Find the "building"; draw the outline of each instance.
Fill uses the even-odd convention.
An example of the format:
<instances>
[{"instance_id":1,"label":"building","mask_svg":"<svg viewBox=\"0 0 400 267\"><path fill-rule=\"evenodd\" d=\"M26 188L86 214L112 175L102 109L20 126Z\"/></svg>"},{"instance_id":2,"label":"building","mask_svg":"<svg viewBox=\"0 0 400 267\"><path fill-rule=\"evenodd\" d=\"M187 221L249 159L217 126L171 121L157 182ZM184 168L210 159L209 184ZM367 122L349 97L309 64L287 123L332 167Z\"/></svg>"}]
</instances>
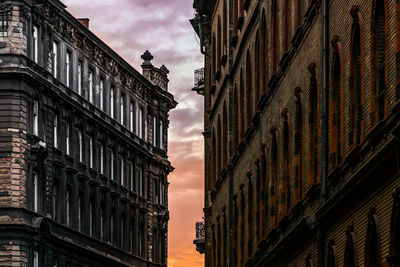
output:
<instances>
[{"instance_id":1,"label":"building","mask_svg":"<svg viewBox=\"0 0 400 267\"><path fill-rule=\"evenodd\" d=\"M88 19L76 20L59 0L47 0L33 1L5 0L0 3L0 199L0 265L37 267L44 266L167 266L168 183L167 176L173 169L167 157L168 139L167 131L169 126L168 114L177 104L168 90L167 67L156 68L151 64L152 56L147 50L143 55L143 74L139 73L90 31Z\"/></svg>"},{"instance_id":2,"label":"building","mask_svg":"<svg viewBox=\"0 0 400 267\"><path fill-rule=\"evenodd\" d=\"M399 163L400 67L400 2L391 0L300 0L296 1L266 0L194 0L195 16L191 22L199 37L205 62L204 88L200 92L204 95L205 185L205 239L198 238L195 243L200 251L205 253L205 266L400 266L400 167Z\"/></svg>"}]
</instances>

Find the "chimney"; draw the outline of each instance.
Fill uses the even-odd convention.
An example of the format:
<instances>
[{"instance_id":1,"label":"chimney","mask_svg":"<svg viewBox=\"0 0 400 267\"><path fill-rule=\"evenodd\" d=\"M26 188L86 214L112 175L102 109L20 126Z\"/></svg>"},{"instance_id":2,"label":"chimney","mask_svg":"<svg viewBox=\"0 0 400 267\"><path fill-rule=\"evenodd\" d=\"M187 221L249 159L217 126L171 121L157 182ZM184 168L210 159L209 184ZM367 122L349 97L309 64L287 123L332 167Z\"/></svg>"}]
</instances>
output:
<instances>
[{"instance_id":1,"label":"chimney","mask_svg":"<svg viewBox=\"0 0 400 267\"><path fill-rule=\"evenodd\" d=\"M87 18L78 18L78 21L82 24L87 28L89 29L89 21L91 21Z\"/></svg>"}]
</instances>

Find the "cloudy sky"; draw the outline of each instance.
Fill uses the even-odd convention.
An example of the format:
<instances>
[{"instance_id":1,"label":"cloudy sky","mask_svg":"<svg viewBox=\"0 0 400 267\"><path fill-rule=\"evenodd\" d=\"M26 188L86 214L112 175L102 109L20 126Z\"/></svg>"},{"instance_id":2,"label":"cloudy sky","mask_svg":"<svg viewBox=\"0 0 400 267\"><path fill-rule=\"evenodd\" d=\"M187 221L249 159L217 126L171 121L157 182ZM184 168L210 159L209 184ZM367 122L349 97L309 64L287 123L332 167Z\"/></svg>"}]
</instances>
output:
<instances>
[{"instance_id":1,"label":"cloudy sky","mask_svg":"<svg viewBox=\"0 0 400 267\"><path fill-rule=\"evenodd\" d=\"M139 70L142 62L140 56L147 48L154 56L153 64L158 67L164 64L170 69L170 90L180 104L170 115L171 124L169 134L169 158L176 169L170 176L169 199L170 218L169 227L169 267L203 266L202 256L198 255L193 244L195 222L201 220L203 203L203 166L202 119L203 113L201 97L190 91L193 86L193 70L202 67L202 57L199 52L198 42L188 20L193 17L192 0L61 0L75 17L88 17L90 21L90 29L126 60Z\"/></svg>"}]
</instances>

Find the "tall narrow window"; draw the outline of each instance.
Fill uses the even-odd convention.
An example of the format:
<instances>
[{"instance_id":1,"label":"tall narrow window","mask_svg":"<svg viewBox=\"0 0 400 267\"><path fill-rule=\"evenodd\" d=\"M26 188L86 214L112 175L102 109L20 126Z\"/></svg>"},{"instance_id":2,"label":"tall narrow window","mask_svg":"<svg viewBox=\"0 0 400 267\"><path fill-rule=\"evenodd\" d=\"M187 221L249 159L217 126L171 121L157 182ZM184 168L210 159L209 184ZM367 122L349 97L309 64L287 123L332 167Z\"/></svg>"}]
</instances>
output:
<instances>
[{"instance_id":1,"label":"tall narrow window","mask_svg":"<svg viewBox=\"0 0 400 267\"><path fill-rule=\"evenodd\" d=\"M66 139L66 154L69 155L70 155L70 136L72 133L71 125L69 121L67 124Z\"/></svg>"},{"instance_id":2,"label":"tall narrow window","mask_svg":"<svg viewBox=\"0 0 400 267\"><path fill-rule=\"evenodd\" d=\"M308 67L311 75L310 78L310 88L309 92L310 106L309 120L310 130L310 141L309 145L310 149L310 175L309 184L311 185L319 182L319 154L318 156L319 148L319 93L316 76L316 65L313 61Z\"/></svg>"},{"instance_id":3,"label":"tall narrow window","mask_svg":"<svg viewBox=\"0 0 400 267\"><path fill-rule=\"evenodd\" d=\"M344 267L356 267L357 265L357 259L355 243L355 234L353 229L351 225L347 230L346 233L346 240L344 256Z\"/></svg>"},{"instance_id":4,"label":"tall narrow window","mask_svg":"<svg viewBox=\"0 0 400 267\"><path fill-rule=\"evenodd\" d=\"M342 118L343 114L342 109L342 67L341 56L342 50L340 42L338 36L334 36L331 43L334 49L332 59L330 95L329 96L330 103L329 108L329 116L330 120L329 127L329 168L331 172L341 161L342 159Z\"/></svg>"},{"instance_id":5,"label":"tall narrow window","mask_svg":"<svg viewBox=\"0 0 400 267\"><path fill-rule=\"evenodd\" d=\"M33 28L32 37L33 35L33 59L35 63L38 63L38 27L34 25Z\"/></svg>"},{"instance_id":6,"label":"tall narrow window","mask_svg":"<svg viewBox=\"0 0 400 267\"><path fill-rule=\"evenodd\" d=\"M267 60L268 52L267 48L268 46L268 41L267 26L266 22L265 11L263 10L261 26L261 38L260 57L261 55L260 62L260 90L260 94L261 94L266 91L267 86L267 66L268 58Z\"/></svg>"},{"instance_id":7,"label":"tall narrow window","mask_svg":"<svg viewBox=\"0 0 400 267\"><path fill-rule=\"evenodd\" d=\"M245 255L244 253L244 249L245 243L244 245L245 239L245 201L244 188L243 183L240 187L240 192L241 196L240 203L240 254L240 266L244 266L244 259Z\"/></svg>"},{"instance_id":8,"label":"tall narrow window","mask_svg":"<svg viewBox=\"0 0 400 267\"><path fill-rule=\"evenodd\" d=\"M155 116L153 116L153 146L157 146L157 117Z\"/></svg>"},{"instance_id":9,"label":"tall narrow window","mask_svg":"<svg viewBox=\"0 0 400 267\"><path fill-rule=\"evenodd\" d=\"M83 162L83 136L82 131L81 129L78 133L79 150L79 162Z\"/></svg>"},{"instance_id":10,"label":"tall narrow window","mask_svg":"<svg viewBox=\"0 0 400 267\"><path fill-rule=\"evenodd\" d=\"M54 117L53 128L53 139L54 147L57 148L58 148L58 113L55 113Z\"/></svg>"},{"instance_id":11,"label":"tall narrow window","mask_svg":"<svg viewBox=\"0 0 400 267\"><path fill-rule=\"evenodd\" d=\"M39 105L37 100L34 100L33 107L33 134L37 136L39 135L38 121L39 113Z\"/></svg>"},{"instance_id":12,"label":"tall narrow window","mask_svg":"<svg viewBox=\"0 0 400 267\"><path fill-rule=\"evenodd\" d=\"M94 217L94 213L93 202L92 199L89 203L89 235L92 236L93 236L93 229Z\"/></svg>"},{"instance_id":13,"label":"tall narrow window","mask_svg":"<svg viewBox=\"0 0 400 267\"><path fill-rule=\"evenodd\" d=\"M327 267L338 267L337 255L336 248L335 244L334 244L333 240L330 240L328 244L328 252Z\"/></svg>"},{"instance_id":14,"label":"tall narrow window","mask_svg":"<svg viewBox=\"0 0 400 267\"><path fill-rule=\"evenodd\" d=\"M131 164L130 172L129 176L130 174L130 190L133 192L137 191L136 190L135 172L135 165L133 161Z\"/></svg>"},{"instance_id":15,"label":"tall narrow window","mask_svg":"<svg viewBox=\"0 0 400 267\"><path fill-rule=\"evenodd\" d=\"M251 177L251 173L249 172L247 173L248 179L248 205L247 209L248 215L247 213L248 233L248 242L247 247L248 245L247 253L248 251L248 256L251 257L253 248L254 235L253 228L253 210L254 212L253 203L253 187Z\"/></svg>"},{"instance_id":16,"label":"tall narrow window","mask_svg":"<svg viewBox=\"0 0 400 267\"><path fill-rule=\"evenodd\" d=\"M53 61L52 59L53 67L52 65L53 69L53 76L56 78L58 78L58 43L54 41L53 42Z\"/></svg>"},{"instance_id":17,"label":"tall narrow window","mask_svg":"<svg viewBox=\"0 0 400 267\"><path fill-rule=\"evenodd\" d=\"M70 192L69 188L66 192L66 199L65 197L66 205L66 224L69 228L70 224L70 201L71 201L70 196Z\"/></svg>"},{"instance_id":18,"label":"tall narrow window","mask_svg":"<svg viewBox=\"0 0 400 267\"><path fill-rule=\"evenodd\" d=\"M391 258L394 258L398 260L400 257L400 203L400 188L396 188L392 194L393 198L392 211L391 215L390 234L390 238L389 253Z\"/></svg>"},{"instance_id":19,"label":"tall narrow window","mask_svg":"<svg viewBox=\"0 0 400 267\"><path fill-rule=\"evenodd\" d=\"M89 167L92 168L93 168L94 151L95 148L94 147L93 137L91 136L90 135L89 142Z\"/></svg>"},{"instance_id":20,"label":"tall narrow window","mask_svg":"<svg viewBox=\"0 0 400 267\"><path fill-rule=\"evenodd\" d=\"M39 184L38 175L39 174L35 173L33 178L33 191L34 211L37 212L39 211Z\"/></svg>"},{"instance_id":21,"label":"tall narrow window","mask_svg":"<svg viewBox=\"0 0 400 267\"><path fill-rule=\"evenodd\" d=\"M104 147L103 143L100 147L100 172L102 174L104 174Z\"/></svg>"},{"instance_id":22,"label":"tall narrow window","mask_svg":"<svg viewBox=\"0 0 400 267\"><path fill-rule=\"evenodd\" d=\"M125 110L124 108L125 96L122 92L120 96L120 123L123 125L125 125Z\"/></svg>"},{"instance_id":23,"label":"tall narrow window","mask_svg":"<svg viewBox=\"0 0 400 267\"><path fill-rule=\"evenodd\" d=\"M377 267L381 265L380 242L376 213L375 209L371 208L368 215L368 224L366 236L365 247L365 266L368 267Z\"/></svg>"},{"instance_id":24,"label":"tall narrow window","mask_svg":"<svg viewBox=\"0 0 400 267\"><path fill-rule=\"evenodd\" d=\"M104 94L104 79L100 79L99 90L99 95L100 101L99 105L101 110L104 111L104 98L103 100Z\"/></svg>"},{"instance_id":25,"label":"tall narrow window","mask_svg":"<svg viewBox=\"0 0 400 267\"><path fill-rule=\"evenodd\" d=\"M115 119L114 118L114 97L115 91L114 87L111 87L110 92L110 114L111 118Z\"/></svg>"},{"instance_id":26,"label":"tall narrow window","mask_svg":"<svg viewBox=\"0 0 400 267\"><path fill-rule=\"evenodd\" d=\"M125 215L122 215L121 218L121 248L124 248L124 237L126 233L125 232Z\"/></svg>"},{"instance_id":27,"label":"tall narrow window","mask_svg":"<svg viewBox=\"0 0 400 267\"><path fill-rule=\"evenodd\" d=\"M270 193L271 201L270 206L271 204L270 212L271 224L271 228L275 227L277 223L277 209L278 205L277 190L277 186L278 164L278 151L276 133L276 127L272 126L270 130L272 136L271 139L271 184Z\"/></svg>"},{"instance_id":28,"label":"tall narrow window","mask_svg":"<svg viewBox=\"0 0 400 267\"><path fill-rule=\"evenodd\" d=\"M234 152L236 152L239 141L239 107L238 92L236 84L235 83L234 92L234 106L233 110L234 116L234 125L233 129L234 133L233 135L234 141Z\"/></svg>"},{"instance_id":29,"label":"tall narrow window","mask_svg":"<svg viewBox=\"0 0 400 267\"><path fill-rule=\"evenodd\" d=\"M104 240L105 227L104 223L105 225L105 220L104 216L105 217L104 207L103 205L100 209L100 239L103 240Z\"/></svg>"},{"instance_id":30,"label":"tall narrow window","mask_svg":"<svg viewBox=\"0 0 400 267\"><path fill-rule=\"evenodd\" d=\"M82 95L82 74L83 76L82 67L82 63L80 60L78 63L77 73L78 71L78 77L77 75L78 83L78 94L81 95Z\"/></svg>"},{"instance_id":31,"label":"tall narrow window","mask_svg":"<svg viewBox=\"0 0 400 267\"><path fill-rule=\"evenodd\" d=\"M110 243L113 244L114 244L114 217L115 219L114 212L115 214L114 210L114 208L111 213L113 214L111 214L110 223Z\"/></svg>"},{"instance_id":32,"label":"tall narrow window","mask_svg":"<svg viewBox=\"0 0 400 267\"><path fill-rule=\"evenodd\" d=\"M260 45L259 34L257 33L255 46L254 50L255 50L254 56L255 54L254 60L255 80L255 103L257 107L257 104L260 99L261 94L262 94L261 90L260 79Z\"/></svg>"},{"instance_id":33,"label":"tall narrow window","mask_svg":"<svg viewBox=\"0 0 400 267\"><path fill-rule=\"evenodd\" d=\"M271 57L272 72L275 73L277 72L278 64L278 57L279 53L278 44L279 37L278 36L278 17L277 0L272 0L271 9L272 7L272 15L271 17L272 21L271 42L271 47L272 59Z\"/></svg>"},{"instance_id":34,"label":"tall narrow window","mask_svg":"<svg viewBox=\"0 0 400 267\"><path fill-rule=\"evenodd\" d=\"M252 117L254 113L254 100L253 87L252 81L253 81L252 77L251 62L250 52L248 51L247 50L246 69L246 108L247 120L246 118L247 125L245 126L249 127L250 126Z\"/></svg>"},{"instance_id":35,"label":"tall narrow window","mask_svg":"<svg viewBox=\"0 0 400 267\"><path fill-rule=\"evenodd\" d=\"M386 87L387 65L387 39L386 4L386 0L374 0L373 3L374 16L372 25L372 29L373 33L372 35L373 47L372 45L373 53L373 64L372 62L373 70L373 88L374 104L373 102L374 109L373 111L375 114L373 123L376 124L379 119L379 121L385 118L386 114Z\"/></svg>"},{"instance_id":36,"label":"tall narrow window","mask_svg":"<svg viewBox=\"0 0 400 267\"><path fill-rule=\"evenodd\" d=\"M134 130L135 114L135 105L133 101L131 101L130 104L130 117L129 115L130 121L130 126L129 128L131 132L134 132L135 128Z\"/></svg>"},{"instance_id":37,"label":"tall narrow window","mask_svg":"<svg viewBox=\"0 0 400 267\"><path fill-rule=\"evenodd\" d=\"M216 61L217 70L220 70L220 67L222 55L221 56L222 50L222 42L221 37L222 39L221 28L221 20L220 16L218 16L218 20L217 37L217 63Z\"/></svg>"},{"instance_id":38,"label":"tall narrow window","mask_svg":"<svg viewBox=\"0 0 400 267\"><path fill-rule=\"evenodd\" d=\"M39 254L37 250L34 250L33 253L33 267L39 267Z\"/></svg>"},{"instance_id":39,"label":"tall narrow window","mask_svg":"<svg viewBox=\"0 0 400 267\"><path fill-rule=\"evenodd\" d=\"M349 144L352 148L355 145L360 144L361 140L362 120L362 65L361 42L361 30L360 19L361 15L358 6L354 6L351 11L353 18L351 41L351 53L350 86L350 119L349 140Z\"/></svg>"},{"instance_id":40,"label":"tall narrow window","mask_svg":"<svg viewBox=\"0 0 400 267\"><path fill-rule=\"evenodd\" d=\"M281 195L282 211L283 215L289 214L288 213L291 205L290 200L290 194L289 161L289 137L290 133L289 132L288 113L288 109L284 108L282 111L283 122L282 141L282 151L283 149L282 157L283 155L282 162L282 180Z\"/></svg>"},{"instance_id":41,"label":"tall narrow window","mask_svg":"<svg viewBox=\"0 0 400 267\"><path fill-rule=\"evenodd\" d=\"M120 170L121 176L121 185L124 186L125 186L125 158L123 158L125 157L121 158L121 172Z\"/></svg>"},{"instance_id":42,"label":"tall narrow window","mask_svg":"<svg viewBox=\"0 0 400 267\"><path fill-rule=\"evenodd\" d=\"M216 179L218 180L220 176L222 169L222 131L220 115L218 115L217 128L217 145L216 164L217 168Z\"/></svg>"},{"instance_id":43,"label":"tall narrow window","mask_svg":"<svg viewBox=\"0 0 400 267\"><path fill-rule=\"evenodd\" d=\"M243 71L241 68L240 75L240 116L240 135L242 139L244 137L245 129L245 120L247 115L245 107L245 89L243 75Z\"/></svg>"},{"instance_id":44,"label":"tall narrow window","mask_svg":"<svg viewBox=\"0 0 400 267\"><path fill-rule=\"evenodd\" d=\"M224 0L223 5L223 22L222 20L223 26L223 56L227 56L228 36L228 22L227 18L228 14L227 7L227 0Z\"/></svg>"},{"instance_id":45,"label":"tall narrow window","mask_svg":"<svg viewBox=\"0 0 400 267\"><path fill-rule=\"evenodd\" d=\"M111 156L110 168L111 174L110 176L111 180L114 180L114 172L115 162L114 162L115 160L114 151L112 151Z\"/></svg>"},{"instance_id":46,"label":"tall narrow window","mask_svg":"<svg viewBox=\"0 0 400 267\"><path fill-rule=\"evenodd\" d=\"M304 192L303 173L303 115L301 95L301 88L297 87L294 93L296 97L296 103L295 126L295 149L294 154L295 182L295 187L296 201L302 200Z\"/></svg>"},{"instance_id":47,"label":"tall narrow window","mask_svg":"<svg viewBox=\"0 0 400 267\"><path fill-rule=\"evenodd\" d=\"M139 194L140 196L144 196L144 170L142 166L139 171Z\"/></svg>"},{"instance_id":48,"label":"tall narrow window","mask_svg":"<svg viewBox=\"0 0 400 267\"><path fill-rule=\"evenodd\" d=\"M224 105L223 111L222 126L222 136L221 140L222 144L222 167L225 168L227 167L228 161L228 138L229 140L228 131L228 126L229 128L228 121L228 114L225 102Z\"/></svg>"},{"instance_id":49,"label":"tall narrow window","mask_svg":"<svg viewBox=\"0 0 400 267\"><path fill-rule=\"evenodd\" d=\"M162 150L163 148L163 124L162 120L160 120L159 123L159 146Z\"/></svg>"},{"instance_id":50,"label":"tall narrow window","mask_svg":"<svg viewBox=\"0 0 400 267\"><path fill-rule=\"evenodd\" d=\"M72 57L72 53L69 51L66 52L65 67L65 72L66 86L69 87L70 85L71 75Z\"/></svg>"},{"instance_id":51,"label":"tall narrow window","mask_svg":"<svg viewBox=\"0 0 400 267\"><path fill-rule=\"evenodd\" d=\"M143 108L140 108L139 110L139 114L138 131L139 137L143 139L144 137L144 128L143 130L144 119L143 121L144 113Z\"/></svg>"},{"instance_id":52,"label":"tall narrow window","mask_svg":"<svg viewBox=\"0 0 400 267\"><path fill-rule=\"evenodd\" d=\"M94 104L94 94L93 77L93 72L91 71L89 71L88 79L89 87L89 100L91 104Z\"/></svg>"},{"instance_id":53,"label":"tall narrow window","mask_svg":"<svg viewBox=\"0 0 400 267\"><path fill-rule=\"evenodd\" d=\"M78 217L78 230L81 231L82 231L82 201L83 203L82 199L82 195L83 194L79 193L77 201L78 202L77 204L78 212L77 213Z\"/></svg>"}]
</instances>

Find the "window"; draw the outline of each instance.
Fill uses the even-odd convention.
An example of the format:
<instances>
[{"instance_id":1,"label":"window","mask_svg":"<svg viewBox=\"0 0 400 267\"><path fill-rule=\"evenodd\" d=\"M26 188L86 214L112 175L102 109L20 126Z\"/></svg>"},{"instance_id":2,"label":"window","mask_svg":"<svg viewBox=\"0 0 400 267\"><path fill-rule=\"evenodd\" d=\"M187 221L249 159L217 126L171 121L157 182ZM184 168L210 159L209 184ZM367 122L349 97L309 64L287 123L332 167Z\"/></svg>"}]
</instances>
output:
<instances>
[{"instance_id":1,"label":"window","mask_svg":"<svg viewBox=\"0 0 400 267\"><path fill-rule=\"evenodd\" d=\"M111 163L110 161L111 165L110 168L111 174L110 176L111 180L114 180L114 163L115 159L114 154L114 150L111 154Z\"/></svg>"},{"instance_id":2,"label":"window","mask_svg":"<svg viewBox=\"0 0 400 267\"><path fill-rule=\"evenodd\" d=\"M78 230L81 231L82 231L82 218L84 217L83 210L83 193L79 193L77 206L78 210Z\"/></svg>"},{"instance_id":3,"label":"window","mask_svg":"<svg viewBox=\"0 0 400 267\"><path fill-rule=\"evenodd\" d=\"M381 260L379 232L378 230L378 226L375 208L371 208L368 215L368 224L366 236L365 251L365 266L368 267L373 267L380 266Z\"/></svg>"},{"instance_id":4,"label":"window","mask_svg":"<svg viewBox=\"0 0 400 267\"><path fill-rule=\"evenodd\" d=\"M94 151L95 148L94 147L93 137L91 136L90 135L89 144L89 167L92 168L93 168Z\"/></svg>"},{"instance_id":5,"label":"window","mask_svg":"<svg viewBox=\"0 0 400 267\"><path fill-rule=\"evenodd\" d=\"M72 53L69 51L67 51L66 54L65 69L66 85L68 88L70 85L71 74L72 58Z\"/></svg>"},{"instance_id":6,"label":"window","mask_svg":"<svg viewBox=\"0 0 400 267\"><path fill-rule=\"evenodd\" d=\"M290 207L290 200L289 196L290 192L289 163L289 137L290 133L289 132L288 113L288 109L284 108L282 112L283 121L282 144L283 153L281 154L283 155L282 162L282 181L281 196L282 210L284 215L288 214Z\"/></svg>"},{"instance_id":7,"label":"window","mask_svg":"<svg viewBox=\"0 0 400 267\"><path fill-rule=\"evenodd\" d=\"M130 171L130 190L133 192L137 191L136 190L136 183L134 171L135 165L132 161Z\"/></svg>"},{"instance_id":8,"label":"window","mask_svg":"<svg viewBox=\"0 0 400 267\"><path fill-rule=\"evenodd\" d=\"M57 200L59 188L59 184L58 180L54 179L53 190L52 202L53 210L52 214L52 218L55 222L58 218L57 217ZM55 173L55 175L59 174L60 169L56 168Z\"/></svg>"},{"instance_id":9,"label":"window","mask_svg":"<svg viewBox=\"0 0 400 267\"><path fill-rule=\"evenodd\" d=\"M124 214L120 217L122 217L121 220L121 248L124 248L124 244L125 228L125 216Z\"/></svg>"},{"instance_id":10,"label":"window","mask_svg":"<svg viewBox=\"0 0 400 267\"><path fill-rule=\"evenodd\" d=\"M125 119L124 121L125 113L124 115L125 111L124 106L125 99L125 95L122 93L121 92L120 101L120 124L125 125Z\"/></svg>"},{"instance_id":11,"label":"window","mask_svg":"<svg viewBox=\"0 0 400 267\"><path fill-rule=\"evenodd\" d=\"M100 104L99 102L100 108L103 112L104 110L104 105L103 100L104 102L103 98L104 90L104 79L101 79L100 81L99 88Z\"/></svg>"},{"instance_id":12,"label":"window","mask_svg":"<svg viewBox=\"0 0 400 267\"><path fill-rule=\"evenodd\" d=\"M153 146L157 146L157 117L155 116L153 116Z\"/></svg>"},{"instance_id":13,"label":"window","mask_svg":"<svg viewBox=\"0 0 400 267\"><path fill-rule=\"evenodd\" d=\"M159 125L160 128L159 133L159 138L160 138L159 142L159 146L162 150L163 148L163 124L162 120L160 120Z\"/></svg>"},{"instance_id":14,"label":"window","mask_svg":"<svg viewBox=\"0 0 400 267\"><path fill-rule=\"evenodd\" d=\"M34 100L33 109L33 134L37 136L39 135L38 130L39 129L38 127L39 105L37 100Z\"/></svg>"},{"instance_id":15,"label":"window","mask_svg":"<svg viewBox=\"0 0 400 267\"><path fill-rule=\"evenodd\" d=\"M66 193L66 201L65 199L66 203L66 225L69 226L70 226L70 200L71 202L70 197L70 193L69 188Z\"/></svg>"},{"instance_id":16,"label":"window","mask_svg":"<svg viewBox=\"0 0 400 267\"><path fill-rule=\"evenodd\" d=\"M66 154L69 155L70 155L70 135L72 130L71 128L71 124L69 123L67 124L66 139Z\"/></svg>"},{"instance_id":17,"label":"window","mask_svg":"<svg viewBox=\"0 0 400 267\"><path fill-rule=\"evenodd\" d=\"M139 137L143 139L144 133L143 124L144 122L143 118L144 114L143 113L143 108L140 108L139 111L139 118L138 131Z\"/></svg>"},{"instance_id":18,"label":"window","mask_svg":"<svg viewBox=\"0 0 400 267\"><path fill-rule=\"evenodd\" d=\"M93 72L91 71L89 71L88 80L89 78L89 100L91 104L94 104L94 94L93 77Z\"/></svg>"},{"instance_id":19,"label":"window","mask_svg":"<svg viewBox=\"0 0 400 267\"><path fill-rule=\"evenodd\" d=\"M310 103L309 107L310 111L309 115L310 135L311 142L309 143L310 147L309 159L310 169L310 175L309 184L311 185L315 184L319 182L319 120L319 91L317 83L316 74L316 65L313 61L308 68L311 74L310 81L310 86L309 95Z\"/></svg>"},{"instance_id":20,"label":"window","mask_svg":"<svg viewBox=\"0 0 400 267\"><path fill-rule=\"evenodd\" d=\"M271 203L270 201L271 209L270 207L271 227L273 228L276 226L277 222L277 206L278 202L277 193L277 187L278 165L278 151L277 142L276 131L277 131L275 126L272 126L270 130L272 136L271 141L271 175L270 173L271 179L271 186L270 191Z\"/></svg>"},{"instance_id":21,"label":"window","mask_svg":"<svg viewBox=\"0 0 400 267\"><path fill-rule=\"evenodd\" d=\"M114 92L115 94L114 90L115 91L113 87L112 86L110 93L110 114L111 118L115 119L114 118Z\"/></svg>"},{"instance_id":22,"label":"window","mask_svg":"<svg viewBox=\"0 0 400 267\"><path fill-rule=\"evenodd\" d=\"M56 112L54 116L53 129L53 138L54 140L53 139L54 147L57 148L58 148L58 115Z\"/></svg>"},{"instance_id":23,"label":"window","mask_svg":"<svg viewBox=\"0 0 400 267\"><path fill-rule=\"evenodd\" d=\"M83 138L82 134L83 136L81 129L78 134L79 146L79 162L82 162L83 160Z\"/></svg>"},{"instance_id":24,"label":"window","mask_svg":"<svg viewBox=\"0 0 400 267\"><path fill-rule=\"evenodd\" d=\"M33 28L32 37L33 35L33 59L35 63L38 63L38 30L37 26L34 25Z\"/></svg>"},{"instance_id":25,"label":"window","mask_svg":"<svg viewBox=\"0 0 400 267\"><path fill-rule=\"evenodd\" d=\"M37 250L34 250L33 253L33 266L35 267L39 267L39 254Z\"/></svg>"},{"instance_id":26,"label":"window","mask_svg":"<svg viewBox=\"0 0 400 267\"><path fill-rule=\"evenodd\" d=\"M89 235L92 236L93 236L93 227L94 219L93 221L94 216L93 201L90 201L89 204Z\"/></svg>"},{"instance_id":27,"label":"window","mask_svg":"<svg viewBox=\"0 0 400 267\"><path fill-rule=\"evenodd\" d=\"M112 245L114 242L114 216L115 218L114 214L114 210L112 210L112 212L110 220L110 241Z\"/></svg>"},{"instance_id":28,"label":"window","mask_svg":"<svg viewBox=\"0 0 400 267\"><path fill-rule=\"evenodd\" d=\"M357 265L357 259L355 243L355 235L354 230L352 226L349 226L349 227L346 232L346 240L344 256L344 267L356 267Z\"/></svg>"},{"instance_id":29,"label":"window","mask_svg":"<svg viewBox=\"0 0 400 267\"><path fill-rule=\"evenodd\" d=\"M38 174L36 173L34 174L33 185L33 193L34 207L34 211L37 212L39 211L39 185Z\"/></svg>"},{"instance_id":30,"label":"window","mask_svg":"<svg viewBox=\"0 0 400 267\"><path fill-rule=\"evenodd\" d=\"M330 267L338 267L337 256L336 247L333 240L330 240L328 244L328 253L327 266Z\"/></svg>"},{"instance_id":31,"label":"window","mask_svg":"<svg viewBox=\"0 0 400 267\"><path fill-rule=\"evenodd\" d=\"M77 69L78 73L78 94L81 95L82 95L82 74L83 76L82 69L82 63L80 60L78 63L78 71Z\"/></svg>"},{"instance_id":32,"label":"window","mask_svg":"<svg viewBox=\"0 0 400 267\"><path fill-rule=\"evenodd\" d=\"M102 206L100 210L100 239L103 240L104 240L104 231L105 227L104 223L105 223L104 217L105 215L104 210L104 206Z\"/></svg>"},{"instance_id":33,"label":"window","mask_svg":"<svg viewBox=\"0 0 400 267\"><path fill-rule=\"evenodd\" d=\"M124 186L125 186L125 158L122 158L121 161L121 185Z\"/></svg>"},{"instance_id":34,"label":"window","mask_svg":"<svg viewBox=\"0 0 400 267\"><path fill-rule=\"evenodd\" d=\"M135 128L134 126L135 120L135 105L133 101L131 101L130 104L130 126L129 128L131 132L134 132Z\"/></svg>"},{"instance_id":35,"label":"window","mask_svg":"<svg viewBox=\"0 0 400 267\"><path fill-rule=\"evenodd\" d=\"M53 76L56 78L58 78L58 70L57 72L58 68L58 43L54 41L53 42L53 67L52 65L53 69Z\"/></svg>"},{"instance_id":36,"label":"window","mask_svg":"<svg viewBox=\"0 0 400 267\"><path fill-rule=\"evenodd\" d=\"M144 196L145 187L144 182L144 169L142 166L139 172L139 196Z\"/></svg>"},{"instance_id":37,"label":"window","mask_svg":"<svg viewBox=\"0 0 400 267\"><path fill-rule=\"evenodd\" d=\"M295 145L294 157L295 181L295 196L297 201L302 199L304 191L303 186L303 115L301 95L301 90L298 86L294 93L296 97L296 102L295 125L295 141L294 139Z\"/></svg>"},{"instance_id":38,"label":"window","mask_svg":"<svg viewBox=\"0 0 400 267\"><path fill-rule=\"evenodd\" d=\"M104 145L101 145L100 148L100 173L103 174L104 174Z\"/></svg>"}]
</instances>

